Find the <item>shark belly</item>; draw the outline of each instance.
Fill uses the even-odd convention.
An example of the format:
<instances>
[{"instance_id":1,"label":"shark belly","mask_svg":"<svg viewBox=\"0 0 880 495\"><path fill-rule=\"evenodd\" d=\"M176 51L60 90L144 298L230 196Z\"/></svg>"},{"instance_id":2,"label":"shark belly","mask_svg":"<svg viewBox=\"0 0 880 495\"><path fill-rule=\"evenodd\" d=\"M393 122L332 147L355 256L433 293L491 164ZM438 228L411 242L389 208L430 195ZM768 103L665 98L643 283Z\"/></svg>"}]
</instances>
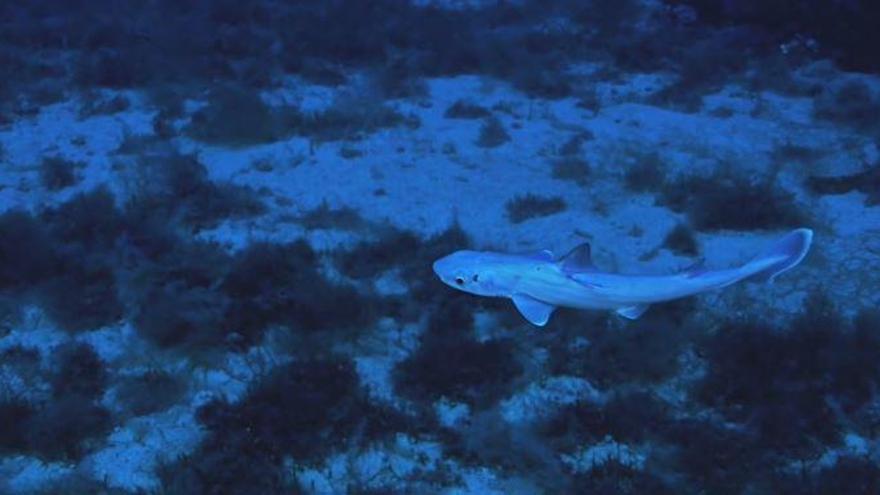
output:
<instances>
[{"instance_id":1,"label":"shark belly","mask_svg":"<svg viewBox=\"0 0 880 495\"><path fill-rule=\"evenodd\" d=\"M515 289L514 293L524 294L537 300L552 306L565 307L579 309L614 309L619 306L614 299L606 296L556 270L556 273L549 273L539 277L529 277L520 281Z\"/></svg>"},{"instance_id":2,"label":"shark belly","mask_svg":"<svg viewBox=\"0 0 880 495\"><path fill-rule=\"evenodd\" d=\"M617 310L642 307L655 303L677 299L724 287L741 279L744 274L738 269L709 271L696 275L681 274L660 276L626 275L598 272L587 272L568 275L559 270L548 269L520 279L511 292L511 297L517 294L524 295L551 306L593 310Z\"/></svg>"},{"instance_id":3,"label":"shark belly","mask_svg":"<svg viewBox=\"0 0 880 495\"><path fill-rule=\"evenodd\" d=\"M725 276L688 277L683 275L661 276L633 276L599 273L577 275L575 279L587 287L593 298L603 301L606 308L611 309L639 305L651 304L686 297L722 286L729 278Z\"/></svg>"}]
</instances>

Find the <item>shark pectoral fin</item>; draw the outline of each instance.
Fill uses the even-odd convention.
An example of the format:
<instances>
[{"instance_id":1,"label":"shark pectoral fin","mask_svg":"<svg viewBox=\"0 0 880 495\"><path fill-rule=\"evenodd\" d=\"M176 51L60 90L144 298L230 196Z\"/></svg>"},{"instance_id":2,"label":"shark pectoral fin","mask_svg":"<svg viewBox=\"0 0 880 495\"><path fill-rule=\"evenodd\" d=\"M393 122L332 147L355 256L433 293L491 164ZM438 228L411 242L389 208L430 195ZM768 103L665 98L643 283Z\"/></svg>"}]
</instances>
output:
<instances>
[{"instance_id":1,"label":"shark pectoral fin","mask_svg":"<svg viewBox=\"0 0 880 495\"><path fill-rule=\"evenodd\" d=\"M616 311L617 314L631 320L637 319L643 315L645 311L649 308L650 304L640 304L618 308Z\"/></svg>"},{"instance_id":2,"label":"shark pectoral fin","mask_svg":"<svg viewBox=\"0 0 880 495\"><path fill-rule=\"evenodd\" d=\"M524 294L514 294L511 298L515 306L525 319L531 323L538 326L544 326L548 321L552 313L555 309L555 306L543 302Z\"/></svg>"}]
</instances>

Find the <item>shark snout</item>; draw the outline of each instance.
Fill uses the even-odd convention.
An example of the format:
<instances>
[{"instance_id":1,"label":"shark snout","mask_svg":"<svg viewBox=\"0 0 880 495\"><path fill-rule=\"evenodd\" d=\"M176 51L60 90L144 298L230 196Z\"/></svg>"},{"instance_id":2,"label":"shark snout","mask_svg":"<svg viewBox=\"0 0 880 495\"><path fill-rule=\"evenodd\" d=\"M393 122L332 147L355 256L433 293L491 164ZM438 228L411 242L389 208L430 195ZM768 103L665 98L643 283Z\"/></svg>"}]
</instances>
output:
<instances>
[{"instance_id":1,"label":"shark snout","mask_svg":"<svg viewBox=\"0 0 880 495\"><path fill-rule=\"evenodd\" d=\"M441 281L448 283L449 278L455 269L455 265L453 255L449 255L434 261L432 267L435 274Z\"/></svg>"},{"instance_id":2,"label":"shark snout","mask_svg":"<svg viewBox=\"0 0 880 495\"><path fill-rule=\"evenodd\" d=\"M441 281L448 285L460 290L468 291L472 278L471 274L477 269L478 259L473 251L458 251L439 259L434 262L432 267L434 272Z\"/></svg>"}]
</instances>

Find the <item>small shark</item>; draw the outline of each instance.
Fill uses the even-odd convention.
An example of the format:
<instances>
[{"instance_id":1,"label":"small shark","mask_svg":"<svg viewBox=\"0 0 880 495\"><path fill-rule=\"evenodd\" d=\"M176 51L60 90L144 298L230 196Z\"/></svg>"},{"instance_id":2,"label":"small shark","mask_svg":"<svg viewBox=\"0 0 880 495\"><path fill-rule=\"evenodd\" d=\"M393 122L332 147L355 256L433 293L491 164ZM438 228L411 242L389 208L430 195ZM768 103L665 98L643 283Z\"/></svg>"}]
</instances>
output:
<instances>
[{"instance_id":1,"label":"small shark","mask_svg":"<svg viewBox=\"0 0 880 495\"><path fill-rule=\"evenodd\" d=\"M776 277L800 263L806 255L811 245L813 233L809 228L799 228L787 234L762 253L738 267L708 271L701 262L679 273L668 275L626 275L600 271L592 264L590 243L580 244L565 255L557 258L548 250L528 255L522 255L470 250L457 251L434 262L433 269L442 282L456 289L481 296L510 298L520 313L534 325L545 326L556 307L611 310L628 319L638 319L651 304L689 296L725 287L743 280L772 282Z\"/></svg>"}]
</instances>

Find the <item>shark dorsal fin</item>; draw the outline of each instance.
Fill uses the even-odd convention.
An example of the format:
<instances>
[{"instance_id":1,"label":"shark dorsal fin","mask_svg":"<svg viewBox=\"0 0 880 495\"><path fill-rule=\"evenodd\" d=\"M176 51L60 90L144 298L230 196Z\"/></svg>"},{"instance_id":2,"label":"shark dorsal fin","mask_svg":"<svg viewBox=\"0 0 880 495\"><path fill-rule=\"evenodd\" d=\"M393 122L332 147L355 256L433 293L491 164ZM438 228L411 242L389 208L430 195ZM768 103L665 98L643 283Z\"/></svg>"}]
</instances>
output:
<instances>
[{"instance_id":1,"label":"shark dorsal fin","mask_svg":"<svg viewBox=\"0 0 880 495\"><path fill-rule=\"evenodd\" d=\"M693 263L689 266L685 268L682 272L687 278L691 278L696 277L706 272L705 261L702 257Z\"/></svg>"},{"instance_id":2,"label":"shark dorsal fin","mask_svg":"<svg viewBox=\"0 0 880 495\"><path fill-rule=\"evenodd\" d=\"M567 272L577 272L596 271L596 268L593 264L591 256L591 247L589 243L585 242L571 249L566 255L559 259L560 266Z\"/></svg>"}]
</instances>

